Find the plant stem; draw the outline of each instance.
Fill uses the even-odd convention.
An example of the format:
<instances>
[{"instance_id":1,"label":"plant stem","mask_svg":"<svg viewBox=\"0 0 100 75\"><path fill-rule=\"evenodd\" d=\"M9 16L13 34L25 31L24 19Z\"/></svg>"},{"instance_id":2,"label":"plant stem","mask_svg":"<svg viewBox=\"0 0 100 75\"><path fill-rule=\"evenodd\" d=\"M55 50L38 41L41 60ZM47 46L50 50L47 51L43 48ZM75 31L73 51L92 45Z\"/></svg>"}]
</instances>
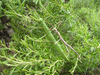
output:
<instances>
[{"instance_id":1,"label":"plant stem","mask_svg":"<svg viewBox=\"0 0 100 75\"><path fill-rule=\"evenodd\" d=\"M66 55L59 44L60 43L55 44L57 42L53 35L46 24L45 23L43 19L41 17L40 20L43 24L43 26L46 33L47 31L47 36L49 40L54 42L53 46L54 45L55 48L60 55L66 60L68 60L67 56Z\"/></svg>"},{"instance_id":2,"label":"plant stem","mask_svg":"<svg viewBox=\"0 0 100 75\"><path fill-rule=\"evenodd\" d=\"M67 43L61 36L57 29L55 27L54 29L60 38L60 39L63 43L74 51L78 56L81 61L81 58L79 54L72 48L74 47L72 47L68 44Z\"/></svg>"}]
</instances>

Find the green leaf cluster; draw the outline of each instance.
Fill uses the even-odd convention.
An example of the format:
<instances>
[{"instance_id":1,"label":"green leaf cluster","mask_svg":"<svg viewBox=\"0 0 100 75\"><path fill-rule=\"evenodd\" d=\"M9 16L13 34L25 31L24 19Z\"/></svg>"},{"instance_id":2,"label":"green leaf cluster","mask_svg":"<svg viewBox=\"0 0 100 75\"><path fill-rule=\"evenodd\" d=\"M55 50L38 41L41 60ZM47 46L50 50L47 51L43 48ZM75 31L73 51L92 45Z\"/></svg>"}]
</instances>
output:
<instances>
[{"instance_id":1,"label":"green leaf cluster","mask_svg":"<svg viewBox=\"0 0 100 75\"><path fill-rule=\"evenodd\" d=\"M100 25L100 21L99 23L100 18L100 14L99 5L97 8L96 3L94 0L88 1L90 0L70 0L69 2L65 3L64 4L64 0L36 0L32 1L26 0L5 0L6 9L3 9L5 13L8 18L11 18L11 22L9 24L11 25L14 32L11 39L13 41L9 42L9 46L7 48L5 41L0 41L0 46L1 44L2 48L0 48L0 64L2 65L6 65L7 67L2 73L9 75L58 75L63 71L61 70L67 71L66 74L71 73L69 74L80 73L85 73L89 70L92 72L100 63L100 35L100 29L99 31ZM68 61L66 60L57 49L54 44L54 41L50 40L48 36L48 31L52 36L53 34L55 41L59 40L59 37L53 29L53 28L57 28L59 32L65 41L73 47L81 57L81 60L79 60L77 54L69 48L67 51L66 47L62 41L58 42L61 47L63 51L65 56L70 60ZM44 23L47 26L50 31L46 30L43 26ZM37 6L30 5L31 1L32 2ZM41 22L41 17L43 22Z\"/></svg>"}]
</instances>

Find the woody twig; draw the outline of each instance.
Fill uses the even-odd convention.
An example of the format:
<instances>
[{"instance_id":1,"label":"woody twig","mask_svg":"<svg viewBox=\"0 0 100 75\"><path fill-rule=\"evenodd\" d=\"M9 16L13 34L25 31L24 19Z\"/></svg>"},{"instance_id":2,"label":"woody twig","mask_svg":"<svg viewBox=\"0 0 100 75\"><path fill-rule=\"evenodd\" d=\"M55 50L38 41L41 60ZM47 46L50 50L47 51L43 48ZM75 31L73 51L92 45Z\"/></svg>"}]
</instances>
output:
<instances>
[{"instance_id":1,"label":"woody twig","mask_svg":"<svg viewBox=\"0 0 100 75\"><path fill-rule=\"evenodd\" d=\"M77 54L79 59L81 60L81 58L79 54L72 48L74 47L72 47L68 44L66 42L62 37L56 28L54 28L55 31L58 35L60 39L64 44L70 48Z\"/></svg>"}]
</instances>

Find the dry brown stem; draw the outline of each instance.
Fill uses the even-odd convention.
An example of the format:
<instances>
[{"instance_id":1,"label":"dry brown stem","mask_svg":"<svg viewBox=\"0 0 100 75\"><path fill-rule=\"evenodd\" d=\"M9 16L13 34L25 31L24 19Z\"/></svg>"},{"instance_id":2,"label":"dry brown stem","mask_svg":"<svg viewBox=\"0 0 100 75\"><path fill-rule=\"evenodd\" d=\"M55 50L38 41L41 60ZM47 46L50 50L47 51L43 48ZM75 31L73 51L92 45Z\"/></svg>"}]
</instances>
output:
<instances>
[{"instance_id":1,"label":"dry brown stem","mask_svg":"<svg viewBox=\"0 0 100 75\"><path fill-rule=\"evenodd\" d=\"M55 31L58 35L60 39L63 43L74 51L78 56L80 60L81 60L81 59L80 55L76 52L77 51L72 48L74 47L72 47L68 44L66 42L62 37L59 32L55 27L54 29Z\"/></svg>"}]
</instances>

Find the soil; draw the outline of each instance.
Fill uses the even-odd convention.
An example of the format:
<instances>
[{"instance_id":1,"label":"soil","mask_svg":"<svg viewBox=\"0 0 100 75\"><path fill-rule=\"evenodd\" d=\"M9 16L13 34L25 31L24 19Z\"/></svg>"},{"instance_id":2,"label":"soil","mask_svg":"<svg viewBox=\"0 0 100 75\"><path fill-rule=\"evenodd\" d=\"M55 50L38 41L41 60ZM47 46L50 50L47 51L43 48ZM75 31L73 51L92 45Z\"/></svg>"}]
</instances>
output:
<instances>
[{"instance_id":1,"label":"soil","mask_svg":"<svg viewBox=\"0 0 100 75\"><path fill-rule=\"evenodd\" d=\"M12 29L11 28L6 26L7 27L5 27L1 30L0 31L0 41L5 41L6 46L9 47L9 42L11 41L11 37L10 34L13 33ZM8 68L7 67L7 66L4 65L0 65L0 74L2 72L3 74L3 70ZM2 48L1 44L0 47L1 48Z\"/></svg>"},{"instance_id":2,"label":"soil","mask_svg":"<svg viewBox=\"0 0 100 75\"><path fill-rule=\"evenodd\" d=\"M0 41L3 41L1 42L5 41L6 46L9 47L9 43L11 40L11 36L9 36L13 33L14 33L10 25L7 25L8 22L10 22L10 18L9 20L6 16L4 16L0 18L1 20L2 26L4 26L4 28L0 30ZM3 74L3 70L8 68L6 67L8 66L2 65L0 63L0 74L2 72ZM1 48L2 48L1 44L0 47Z\"/></svg>"}]
</instances>

